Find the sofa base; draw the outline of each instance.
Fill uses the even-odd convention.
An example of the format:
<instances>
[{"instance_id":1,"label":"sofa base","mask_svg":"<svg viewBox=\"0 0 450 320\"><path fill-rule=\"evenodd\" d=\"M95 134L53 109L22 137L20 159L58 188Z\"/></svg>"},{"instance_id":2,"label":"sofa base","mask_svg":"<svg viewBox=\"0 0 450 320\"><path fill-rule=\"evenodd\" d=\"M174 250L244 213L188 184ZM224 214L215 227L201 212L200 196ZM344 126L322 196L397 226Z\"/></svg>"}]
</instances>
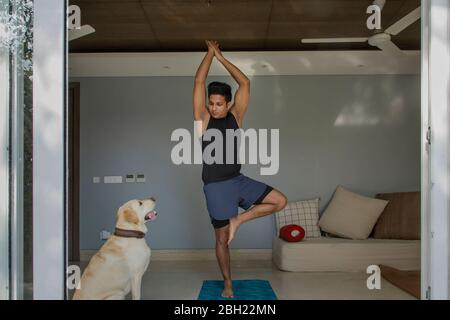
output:
<instances>
[{"instance_id":1,"label":"sofa base","mask_svg":"<svg viewBox=\"0 0 450 320\"><path fill-rule=\"evenodd\" d=\"M402 240L380 239L354 240L338 238L325 237L314 239L308 239L300 242L290 243L276 237L273 240L273 260L275 264L279 269L284 271L307 272L366 272L368 265L385 265L402 270L419 270L421 261L420 256L420 240Z\"/></svg>"}]
</instances>

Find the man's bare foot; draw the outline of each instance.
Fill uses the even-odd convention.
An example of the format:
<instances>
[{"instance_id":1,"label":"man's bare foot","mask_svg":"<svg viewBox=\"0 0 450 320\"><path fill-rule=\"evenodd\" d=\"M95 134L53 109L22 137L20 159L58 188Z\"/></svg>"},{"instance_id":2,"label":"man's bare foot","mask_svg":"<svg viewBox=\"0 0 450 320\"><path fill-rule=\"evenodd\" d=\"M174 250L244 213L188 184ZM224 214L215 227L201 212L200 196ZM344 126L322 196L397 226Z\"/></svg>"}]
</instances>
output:
<instances>
[{"instance_id":1,"label":"man's bare foot","mask_svg":"<svg viewBox=\"0 0 450 320\"><path fill-rule=\"evenodd\" d=\"M227 298L234 298L234 295L232 287L232 281L230 280L225 280L224 283L224 289L222 293L222 297Z\"/></svg>"},{"instance_id":2,"label":"man's bare foot","mask_svg":"<svg viewBox=\"0 0 450 320\"><path fill-rule=\"evenodd\" d=\"M230 219L229 235L227 244L229 245L230 243L233 239L238 228L239 228L240 224L238 217L239 216L236 216Z\"/></svg>"}]
</instances>

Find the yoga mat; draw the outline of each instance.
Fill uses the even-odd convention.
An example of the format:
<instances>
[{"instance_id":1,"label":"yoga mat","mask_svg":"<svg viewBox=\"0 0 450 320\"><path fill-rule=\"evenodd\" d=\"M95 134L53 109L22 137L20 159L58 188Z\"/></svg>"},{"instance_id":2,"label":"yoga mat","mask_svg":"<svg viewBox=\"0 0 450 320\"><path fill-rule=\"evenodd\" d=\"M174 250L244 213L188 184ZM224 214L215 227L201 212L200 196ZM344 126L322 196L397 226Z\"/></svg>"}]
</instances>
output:
<instances>
[{"instance_id":1,"label":"yoga mat","mask_svg":"<svg viewBox=\"0 0 450 320\"><path fill-rule=\"evenodd\" d=\"M217 280L205 280L199 293L198 300L278 300L268 280L233 280L233 286L234 298L231 299L222 297L221 294L223 290L223 281Z\"/></svg>"}]
</instances>

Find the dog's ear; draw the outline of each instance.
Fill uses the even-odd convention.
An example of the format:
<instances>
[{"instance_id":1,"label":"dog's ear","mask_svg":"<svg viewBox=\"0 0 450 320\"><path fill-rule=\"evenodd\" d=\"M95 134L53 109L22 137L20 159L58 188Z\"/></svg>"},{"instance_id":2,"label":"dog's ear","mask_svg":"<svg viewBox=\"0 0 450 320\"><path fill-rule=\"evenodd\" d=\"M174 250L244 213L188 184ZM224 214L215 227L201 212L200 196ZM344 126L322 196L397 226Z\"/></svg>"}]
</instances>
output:
<instances>
[{"instance_id":1,"label":"dog's ear","mask_svg":"<svg viewBox=\"0 0 450 320\"><path fill-rule=\"evenodd\" d=\"M138 216L134 210L130 208L125 208L123 212L123 216L125 221L133 224L137 224L139 223L139 219Z\"/></svg>"}]
</instances>

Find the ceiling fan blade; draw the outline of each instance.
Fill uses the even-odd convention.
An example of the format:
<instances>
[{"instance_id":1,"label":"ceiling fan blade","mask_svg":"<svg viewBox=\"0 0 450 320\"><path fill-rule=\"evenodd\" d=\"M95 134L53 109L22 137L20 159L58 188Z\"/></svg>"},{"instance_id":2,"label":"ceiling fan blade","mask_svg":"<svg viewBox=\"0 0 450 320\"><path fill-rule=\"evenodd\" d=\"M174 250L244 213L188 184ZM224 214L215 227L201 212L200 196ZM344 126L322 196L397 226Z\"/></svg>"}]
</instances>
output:
<instances>
[{"instance_id":1,"label":"ceiling fan blade","mask_svg":"<svg viewBox=\"0 0 450 320\"><path fill-rule=\"evenodd\" d=\"M365 42L369 39L366 37L355 38L357 37L353 38L317 38L305 39L301 39L302 43L342 43L361 42Z\"/></svg>"},{"instance_id":2,"label":"ceiling fan blade","mask_svg":"<svg viewBox=\"0 0 450 320\"><path fill-rule=\"evenodd\" d=\"M385 30L385 33L391 34L392 35L396 35L418 20L420 19L421 13L421 8L420 6L414 10L395 23Z\"/></svg>"},{"instance_id":3,"label":"ceiling fan blade","mask_svg":"<svg viewBox=\"0 0 450 320\"><path fill-rule=\"evenodd\" d=\"M88 25L84 25L79 29L77 29L69 30L69 41L71 41L82 37L95 32L95 30L92 26Z\"/></svg>"},{"instance_id":4,"label":"ceiling fan blade","mask_svg":"<svg viewBox=\"0 0 450 320\"><path fill-rule=\"evenodd\" d=\"M379 48L385 53L387 53L391 55L402 55L403 53L400 48L391 41L387 41L376 44L376 46Z\"/></svg>"}]
</instances>

